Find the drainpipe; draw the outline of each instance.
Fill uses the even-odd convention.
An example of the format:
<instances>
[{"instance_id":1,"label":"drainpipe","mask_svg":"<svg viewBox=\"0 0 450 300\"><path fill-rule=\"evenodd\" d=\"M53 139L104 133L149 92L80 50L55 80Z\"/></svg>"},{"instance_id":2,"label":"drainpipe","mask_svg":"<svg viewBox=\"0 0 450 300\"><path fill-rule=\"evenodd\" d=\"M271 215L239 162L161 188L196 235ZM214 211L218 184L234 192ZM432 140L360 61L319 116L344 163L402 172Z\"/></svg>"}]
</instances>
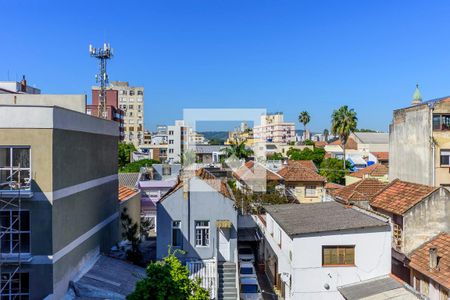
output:
<instances>
[{"instance_id":1,"label":"drainpipe","mask_svg":"<svg viewBox=\"0 0 450 300\"><path fill-rule=\"evenodd\" d=\"M432 102L428 104L430 111L430 139L432 154L432 178L432 186L435 186L436 182L435 181L436 163L435 152L435 143L433 137L433 119L434 105L436 105Z\"/></svg>"}]
</instances>

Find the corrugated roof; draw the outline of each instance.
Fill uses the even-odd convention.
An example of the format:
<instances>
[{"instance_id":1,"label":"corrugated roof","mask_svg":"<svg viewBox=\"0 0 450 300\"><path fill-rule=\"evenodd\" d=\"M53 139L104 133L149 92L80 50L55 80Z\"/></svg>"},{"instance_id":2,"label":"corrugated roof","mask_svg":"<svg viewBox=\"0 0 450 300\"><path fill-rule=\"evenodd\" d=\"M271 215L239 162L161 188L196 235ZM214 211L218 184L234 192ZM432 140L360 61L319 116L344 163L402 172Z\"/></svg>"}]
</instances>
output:
<instances>
[{"instance_id":1,"label":"corrugated roof","mask_svg":"<svg viewBox=\"0 0 450 300\"><path fill-rule=\"evenodd\" d=\"M441 233L429 241L423 244L415 250L414 250L410 256L410 261L409 266L449 289L450 289L450 233ZM430 248L437 248L438 263L437 268L430 268L430 256L429 252Z\"/></svg>"},{"instance_id":2,"label":"corrugated roof","mask_svg":"<svg viewBox=\"0 0 450 300\"><path fill-rule=\"evenodd\" d=\"M362 143L367 144L388 144L389 142L389 133L373 132L355 132L353 133Z\"/></svg>"},{"instance_id":3,"label":"corrugated roof","mask_svg":"<svg viewBox=\"0 0 450 300\"><path fill-rule=\"evenodd\" d=\"M269 205L265 206L266 212L271 215L287 234L292 237L294 236L314 233L345 230L362 228L387 227L389 230L389 224L352 208L347 207L333 201L334 202L326 202L303 204L291 204Z\"/></svg>"},{"instance_id":4,"label":"corrugated roof","mask_svg":"<svg viewBox=\"0 0 450 300\"><path fill-rule=\"evenodd\" d=\"M373 197L370 203L372 207L378 208L395 214L402 215L417 203L421 201L433 192L439 189L439 187L434 187L425 185L402 181L398 179L395 179L384 189L379 193Z\"/></svg>"}]
</instances>

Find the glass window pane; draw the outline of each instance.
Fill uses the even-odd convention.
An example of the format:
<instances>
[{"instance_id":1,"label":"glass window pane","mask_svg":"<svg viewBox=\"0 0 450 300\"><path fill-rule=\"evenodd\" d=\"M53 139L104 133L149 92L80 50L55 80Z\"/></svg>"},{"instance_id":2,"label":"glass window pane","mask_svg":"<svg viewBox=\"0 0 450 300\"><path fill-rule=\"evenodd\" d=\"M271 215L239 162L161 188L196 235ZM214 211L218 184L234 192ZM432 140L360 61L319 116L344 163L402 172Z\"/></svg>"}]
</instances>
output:
<instances>
[{"instance_id":1,"label":"glass window pane","mask_svg":"<svg viewBox=\"0 0 450 300\"><path fill-rule=\"evenodd\" d=\"M10 167L10 148L0 148L0 168L6 167Z\"/></svg>"},{"instance_id":2,"label":"glass window pane","mask_svg":"<svg viewBox=\"0 0 450 300\"><path fill-rule=\"evenodd\" d=\"M29 168L30 166L30 149L28 148L14 148L13 151L13 166L16 167L25 168Z\"/></svg>"},{"instance_id":3,"label":"glass window pane","mask_svg":"<svg viewBox=\"0 0 450 300\"><path fill-rule=\"evenodd\" d=\"M8 183L10 180L11 170L0 170L0 189L9 189L9 185Z\"/></svg>"},{"instance_id":4,"label":"glass window pane","mask_svg":"<svg viewBox=\"0 0 450 300\"><path fill-rule=\"evenodd\" d=\"M440 115L433 115L433 130L439 130L441 129L440 122Z\"/></svg>"}]
</instances>

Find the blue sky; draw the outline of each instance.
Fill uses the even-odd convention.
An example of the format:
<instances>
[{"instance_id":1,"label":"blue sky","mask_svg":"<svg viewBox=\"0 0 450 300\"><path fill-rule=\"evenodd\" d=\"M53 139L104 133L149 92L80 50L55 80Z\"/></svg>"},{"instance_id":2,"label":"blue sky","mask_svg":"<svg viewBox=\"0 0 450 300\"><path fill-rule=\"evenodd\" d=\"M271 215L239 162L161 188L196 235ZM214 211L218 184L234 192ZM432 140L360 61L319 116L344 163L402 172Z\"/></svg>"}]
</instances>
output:
<instances>
[{"instance_id":1,"label":"blue sky","mask_svg":"<svg viewBox=\"0 0 450 300\"><path fill-rule=\"evenodd\" d=\"M309 128L320 131L329 126L332 111L345 103L357 111L360 127L387 131L393 109L409 105L416 82L420 84L424 99L450 95L450 28L448 21L450 1L433 1L433 6L427 1L367 1L233 0L87 1L14 1L0 0L1 17L0 80L20 79L21 74L27 74L28 82L41 88L44 93L90 93L90 88L95 82L94 75L97 71L97 62L88 56L89 43L100 46L104 41L109 41L115 50L115 56L108 68L111 80L122 80L145 87L145 126L153 131L155 124L170 123L182 116L182 108L265 108L269 111L284 111L287 120L296 121L298 113L303 110L309 111L312 118Z\"/></svg>"}]
</instances>

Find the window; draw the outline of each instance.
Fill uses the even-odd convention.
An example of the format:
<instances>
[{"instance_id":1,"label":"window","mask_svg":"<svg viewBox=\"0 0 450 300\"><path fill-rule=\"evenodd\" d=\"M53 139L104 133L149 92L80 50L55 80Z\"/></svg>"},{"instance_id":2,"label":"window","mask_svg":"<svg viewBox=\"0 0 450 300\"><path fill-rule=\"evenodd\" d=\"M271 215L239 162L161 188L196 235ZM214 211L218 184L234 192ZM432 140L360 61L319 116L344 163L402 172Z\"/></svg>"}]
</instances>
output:
<instances>
[{"instance_id":1,"label":"window","mask_svg":"<svg viewBox=\"0 0 450 300\"><path fill-rule=\"evenodd\" d=\"M127 95L127 91L126 90L122 90L121 93L123 95Z\"/></svg>"},{"instance_id":2,"label":"window","mask_svg":"<svg viewBox=\"0 0 450 300\"><path fill-rule=\"evenodd\" d=\"M174 144L174 140L169 140L169 144Z\"/></svg>"},{"instance_id":3,"label":"window","mask_svg":"<svg viewBox=\"0 0 450 300\"><path fill-rule=\"evenodd\" d=\"M1 272L1 283L0 285L3 290L1 292L1 299L6 300L19 299L28 300L30 295L29 292L29 273L9 272Z\"/></svg>"},{"instance_id":4,"label":"window","mask_svg":"<svg viewBox=\"0 0 450 300\"><path fill-rule=\"evenodd\" d=\"M173 153L172 154L174 153L174 149L170 148L172 149L169 149L169 153Z\"/></svg>"},{"instance_id":5,"label":"window","mask_svg":"<svg viewBox=\"0 0 450 300\"><path fill-rule=\"evenodd\" d=\"M346 266L351 266L355 264L355 258L354 252L355 246L322 246L322 266L343 266L348 265Z\"/></svg>"},{"instance_id":6,"label":"window","mask_svg":"<svg viewBox=\"0 0 450 300\"><path fill-rule=\"evenodd\" d=\"M393 225L392 245L393 248L398 251L402 251L402 227L399 225L395 223Z\"/></svg>"},{"instance_id":7,"label":"window","mask_svg":"<svg viewBox=\"0 0 450 300\"><path fill-rule=\"evenodd\" d=\"M162 170L162 174L163 176L167 175L171 175L171 166L169 165L163 165ZM162 148L161 150L163 150ZM162 151L161 152L162 154Z\"/></svg>"},{"instance_id":8,"label":"window","mask_svg":"<svg viewBox=\"0 0 450 300\"><path fill-rule=\"evenodd\" d=\"M450 166L450 150L441 150L440 153L440 165L443 166Z\"/></svg>"},{"instance_id":9,"label":"window","mask_svg":"<svg viewBox=\"0 0 450 300\"><path fill-rule=\"evenodd\" d=\"M130 98L129 101L130 102L134 102L134 98Z\"/></svg>"},{"instance_id":10,"label":"window","mask_svg":"<svg viewBox=\"0 0 450 300\"><path fill-rule=\"evenodd\" d=\"M129 105L129 109L134 109L133 105Z\"/></svg>"},{"instance_id":11,"label":"window","mask_svg":"<svg viewBox=\"0 0 450 300\"><path fill-rule=\"evenodd\" d=\"M305 191L305 196L308 197L312 197L316 196L316 186L306 186Z\"/></svg>"},{"instance_id":12,"label":"window","mask_svg":"<svg viewBox=\"0 0 450 300\"><path fill-rule=\"evenodd\" d=\"M174 131L170 130L169 133L169 135L173 135L174 133Z\"/></svg>"},{"instance_id":13,"label":"window","mask_svg":"<svg viewBox=\"0 0 450 300\"><path fill-rule=\"evenodd\" d=\"M433 130L450 130L450 115L446 115L435 114L433 117L432 122Z\"/></svg>"},{"instance_id":14,"label":"window","mask_svg":"<svg viewBox=\"0 0 450 300\"><path fill-rule=\"evenodd\" d=\"M173 221L172 224L172 246L177 247L181 247L182 245L182 238L181 225L181 221Z\"/></svg>"},{"instance_id":15,"label":"window","mask_svg":"<svg viewBox=\"0 0 450 300\"><path fill-rule=\"evenodd\" d=\"M143 91L138 90L137 93L137 95L143 95Z\"/></svg>"},{"instance_id":16,"label":"window","mask_svg":"<svg viewBox=\"0 0 450 300\"><path fill-rule=\"evenodd\" d=\"M196 242L196 246L199 247L205 247L209 246L209 221L197 221L195 222Z\"/></svg>"},{"instance_id":17,"label":"window","mask_svg":"<svg viewBox=\"0 0 450 300\"><path fill-rule=\"evenodd\" d=\"M278 231L279 239L278 244L281 249L282 247L282 232L280 228Z\"/></svg>"},{"instance_id":18,"label":"window","mask_svg":"<svg viewBox=\"0 0 450 300\"><path fill-rule=\"evenodd\" d=\"M12 189L11 183L20 183L20 188L29 188L31 180L30 155L30 147L0 147L0 189Z\"/></svg>"},{"instance_id":19,"label":"window","mask_svg":"<svg viewBox=\"0 0 450 300\"><path fill-rule=\"evenodd\" d=\"M134 90L130 90L129 93L130 96L136 95L135 94Z\"/></svg>"},{"instance_id":20,"label":"window","mask_svg":"<svg viewBox=\"0 0 450 300\"><path fill-rule=\"evenodd\" d=\"M0 218L1 254L7 254L30 253L30 218L29 211L8 210L0 211Z\"/></svg>"}]
</instances>

